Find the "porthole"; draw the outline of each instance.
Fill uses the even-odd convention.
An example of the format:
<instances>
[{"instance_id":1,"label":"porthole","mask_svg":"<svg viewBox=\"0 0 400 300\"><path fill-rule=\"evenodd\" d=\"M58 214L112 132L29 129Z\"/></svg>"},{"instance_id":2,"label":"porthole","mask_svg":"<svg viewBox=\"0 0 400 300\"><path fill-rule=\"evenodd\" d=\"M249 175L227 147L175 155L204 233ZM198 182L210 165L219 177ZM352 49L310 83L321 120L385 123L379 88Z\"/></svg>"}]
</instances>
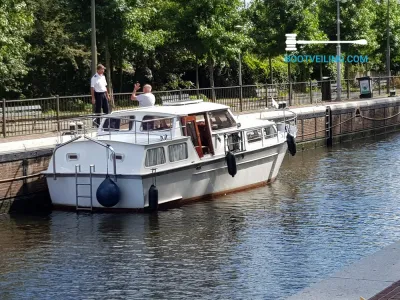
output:
<instances>
[{"instance_id":1,"label":"porthole","mask_svg":"<svg viewBox=\"0 0 400 300\"><path fill-rule=\"evenodd\" d=\"M68 153L67 156L67 160L72 161L77 161L79 157L78 154L74 153Z\"/></svg>"}]
</instances>

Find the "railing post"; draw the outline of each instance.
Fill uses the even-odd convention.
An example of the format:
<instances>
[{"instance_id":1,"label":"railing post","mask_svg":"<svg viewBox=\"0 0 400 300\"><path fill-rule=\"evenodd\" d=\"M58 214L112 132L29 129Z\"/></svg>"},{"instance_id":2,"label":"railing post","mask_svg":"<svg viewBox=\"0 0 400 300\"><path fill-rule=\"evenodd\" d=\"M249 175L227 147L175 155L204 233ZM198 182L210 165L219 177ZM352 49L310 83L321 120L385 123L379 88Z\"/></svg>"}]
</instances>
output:
<instances>
[{"instance_id":1,"label":"railing post","mask_svg":"<svg viewBox=\"0 0 400 300\"><path fill-rule=\"evenodd\" d=\"M57 127L57 131L60 132L60 121L59 116L60 108L59 104L60 104L59 102L60 98L59 100L59 95L56 95L56 113Z\"/></svg>"},{"instance_id":2,"label":"railing post","mask_svg":"<svg viewBox=\"0 0 400 300\"><path fill-rule=\"evenodd\" d=\"M313 102L312 87L312 81L311 79L309 83L310 93L310 104L314 103Z\"/></svg>"},{"instance_id":3,"label":"railing post","mask_svg":"<svg viewBox=\"0 0 400 300\"><path fill-rule=\"evenodd\" d=\"M6 101L4 97L2 100L2 126L3 136L5 139L6 135Z\"/></svg>"},{"instance_id":4,"label":"railing post","mask_svg":"<svg viewBox=\"0 0 400 300\"><path fill-rule=\"evenodd\" d=\"M181 102L182 98L182 92L180 88L179 90L179 99Z\"/></svg>"},{"instance_id":5,"label":"railing post","mask_svg":"<svg viewBox=\"0 0 400 300\"><path fill-rule=\"evenodd\" d=\"M391 77L392 81L392 88L395 92L395 83L394 78L395 80L394 76Z\"/></svg>"},{"instance_id":6,"label":"railing post","mask_svg":"<svg viewBox=\"0 0 400 300\"><path fill-rule=\"evenodd\" d=\"M289 91L289 96L288 98L289 102L289 106L293 105L292 104L292 92L291 75L291 64L289 60L288 67L288 75Z\"/></svg>"},{"instance_id":7,"label":"railing post","mask_svg":"<svg viewBox=\"0 0 400 300\"><path fill-rule=\"evenodd\" d=\"M379 74L379 79L377 80L379 80L378 85L378 89L379 93L378 91L379 95L381 95L381 77Z\"/></svg>"},{"instance_id":8,"label":"railing post","mask_svg":"<svg viewBox=\"0 0 400 300\"><path fill-rule=\"evenodd\" d=\"M349 79L346 80L347 90L347 99L350 99L350 84L348 83L350 83Z\"/></svg>"},{"instance_id":9,"label":"railing post","mask_svg":"<svg viewBox=\"0 0 400 300\"><path fill-rule=\"evenodd\" d=\"M265 101L266 101L265 105L266 103L266 107L268 107L268 84L265 85L266 90L265 94L266 96Z\"/></svg>"},{"instance_id":10,"label":"railing post","mask_svg":"<svg viewBox=\"0 0 400 300\"><path fill-rule=\"evenodd\" d=\"M243 98L242 85L240 85L239 90L240 88L239 93L240 109L241 113L243 110Z\"/></svg>"},{"instance_id":11,"label":"railing post","mask_svg":"<svg viewBox=\"0 0 400 300\"><path fill-rule=\"evenodd\" d=\"M388 76L386 80L386 84L387 94L390 95L390 76Z\"/></svg>"},{"instance_id":12,"label":"railing post","mask_svg":"<svg viewBox=\"0 0 400 300\"><path fill-rule=\"evenodd\" d=\"M216 102L215 88L213 84L212 87L212 102Z\"/></svg>"}]
</instances>

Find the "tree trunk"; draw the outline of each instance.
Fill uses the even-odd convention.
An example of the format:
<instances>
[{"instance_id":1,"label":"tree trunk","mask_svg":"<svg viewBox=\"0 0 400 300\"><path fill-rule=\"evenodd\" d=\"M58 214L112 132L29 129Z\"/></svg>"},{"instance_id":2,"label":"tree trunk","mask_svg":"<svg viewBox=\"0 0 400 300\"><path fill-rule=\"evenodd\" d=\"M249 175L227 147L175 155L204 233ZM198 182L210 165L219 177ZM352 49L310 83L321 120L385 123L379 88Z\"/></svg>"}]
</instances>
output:
<instances>
[{"instance_id":1,"label":"tree trunk","mask_svg":"<svg viewBox=\"0 0 400 300\"><path fill-rule=\"evenodd\" d=\"M216 99L215 95L214 84L214 63L213 59L210 54L208 58L209 78L210 80L210 86L212 90L212 100L214 103Z\"/></svg>"},{"instance_id":2,"label":"tree trunk","mask_svg":"<svg viewBox=\"0 0 400 300\"><path fill-rule=\"evenodd\" d=\"M199 71L198 58L196 54L196 90L197 98L199 98Z\"/></svg>"},{"instance_id":3,"label":"tree trunk","mask_svg":"<svg viewBox=\"0 0 400 300\"><path fill-rule=\"evenodd\" d=\"M120 84L119 93L122 93L123 85L123 72L122 61L120 64L119 82Z\"/></svg>"},{"instance_id":4,"label":"tree trunk","mask_svg":"<svg viewBox=\"0 0 400 300\"><path fill-rule=\"evenodd\" d=\"M305 64L300 64L300 82L302 82L299 88L298 86L297 89L299 89L300 92L305 93L307 92L307 82L308 78L307 78L309 74L308 73L308 69Z\"/></svg>"},{"instance_id":5,"label":"tree trunk","mask_svg":"<svg viewBox=\"0 0 400 300\"><path fill-rule=\"evenodd\" d=\"M196 89L199 89L199 71L198 58L196 54L196 56Z\"/></svg>"},{"instance_id":6,"label":"tree trunk","mask_svg":"<svg viewBox=\"0 0 400 300\"><path fill-rule=\"evenodd\" d=\"M108 38L106 35L105 40L105 47L106 65L106 76L108 87L109 93L111 98L110 103L112 107L114 106L113 91L112 82L111 69L111 65L110 60L111 60L109 51Z\"/></svg>"}]
</instances>

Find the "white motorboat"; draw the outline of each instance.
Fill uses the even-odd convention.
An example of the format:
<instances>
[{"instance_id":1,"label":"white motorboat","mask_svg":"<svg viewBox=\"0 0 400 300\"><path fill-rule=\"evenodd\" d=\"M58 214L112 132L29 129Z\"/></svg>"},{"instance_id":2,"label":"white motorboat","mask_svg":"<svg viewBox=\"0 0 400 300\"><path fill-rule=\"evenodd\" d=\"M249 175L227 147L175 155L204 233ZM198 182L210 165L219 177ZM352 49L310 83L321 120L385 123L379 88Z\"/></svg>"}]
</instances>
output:
<instances>
[{"instance_id":1,"label":"white motorboat","mask_svg":"<svg viewBox=\"0 0 400 300\"><path fill-rule=\"evenodd\" d=\"M293 156L295 152L294 133L296 122L296 115L287 110L283 112L284 118L280 123L268 120L259 112L237 117L233 115L228 106L197 100L190 100L160 106L119 111L101 116L100 125L95 136L90 136L83 131L67 142L57 145L45 174L52 202L55 207L62 207L80 210L126 210L157 209L159 205L206 198L259 186L272 182L277 176L288 147Z\"/></svg>"}]
</instances>

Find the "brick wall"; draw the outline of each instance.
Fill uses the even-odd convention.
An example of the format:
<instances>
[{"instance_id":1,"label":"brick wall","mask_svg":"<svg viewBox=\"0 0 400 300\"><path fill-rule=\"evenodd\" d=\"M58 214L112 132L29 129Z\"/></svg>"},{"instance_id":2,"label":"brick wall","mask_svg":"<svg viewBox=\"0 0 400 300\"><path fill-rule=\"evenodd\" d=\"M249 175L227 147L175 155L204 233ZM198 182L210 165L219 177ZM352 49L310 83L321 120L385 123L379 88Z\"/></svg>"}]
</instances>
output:
<instances>
[{"instance_id":1,"label":"brick wall","mask_svg":"<svg viewBox=\"0 0 400 300\"><path fill-rule=\"evenodd\" d=\"M23 158L18 156L15 160L7 161L3 158L0 164L0 181L35 174L47 169L48 163L50 159L50 155L43 155L45 156L33 157L31 158L27 157ZM0 199L10 198L33 193L44 192L47 190L47 185L43 176L30 178L8 182L0 183Z\"/></svg>"}]
</instances>

